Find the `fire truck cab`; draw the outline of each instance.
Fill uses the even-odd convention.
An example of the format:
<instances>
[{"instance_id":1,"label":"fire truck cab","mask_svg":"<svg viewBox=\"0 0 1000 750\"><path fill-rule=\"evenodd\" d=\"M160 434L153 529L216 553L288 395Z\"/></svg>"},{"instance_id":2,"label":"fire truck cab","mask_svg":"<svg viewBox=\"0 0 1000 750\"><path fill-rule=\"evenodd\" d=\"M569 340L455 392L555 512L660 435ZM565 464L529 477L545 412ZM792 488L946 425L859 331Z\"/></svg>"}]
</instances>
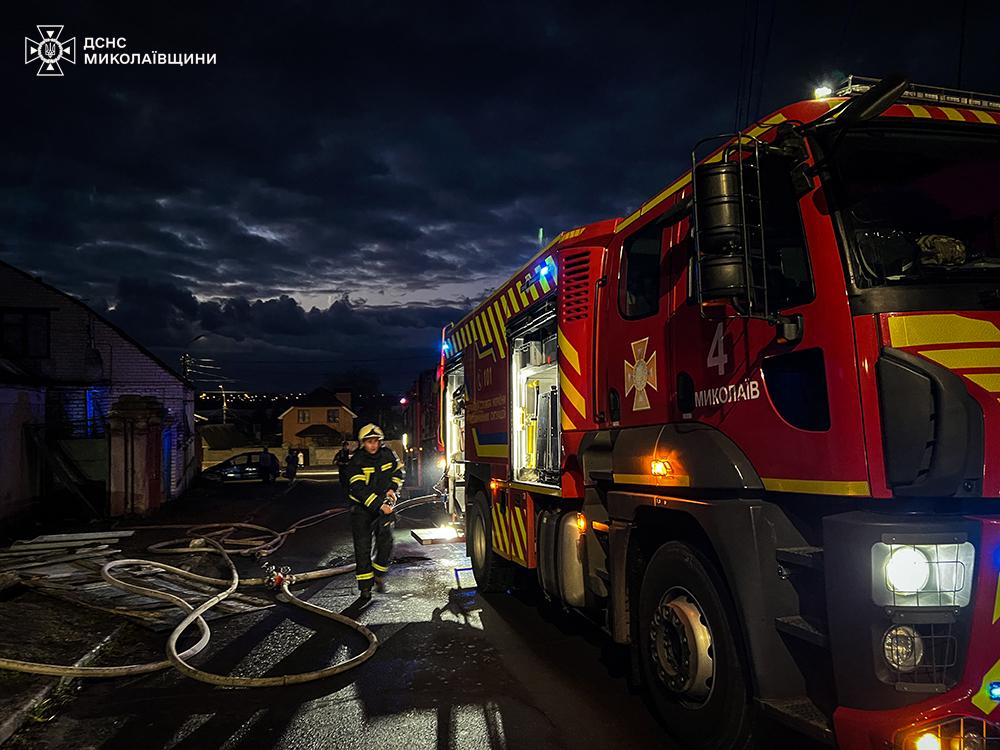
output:
<instances>
[{"instance_id":1,"label":"fire truck cab","mask_svg":"<svg viewBox=\"0 0 1000 750\"><path fill-rule=\"evenodd\" d=\"M696 144L690 169L632 214L563 232L470 314L442 332L441 433L453 512L465 520L468 550L480 590L496 592L531 578L551 598L584 613L632 652L636 668L674 739L689 748L750 748L763 714L838 748L928 750L1000 747L1000 308L1000 103L985 96L913 86L903 80L850 79L833 97L791 104L739 134Z\"/></svg>"}]
</instances>

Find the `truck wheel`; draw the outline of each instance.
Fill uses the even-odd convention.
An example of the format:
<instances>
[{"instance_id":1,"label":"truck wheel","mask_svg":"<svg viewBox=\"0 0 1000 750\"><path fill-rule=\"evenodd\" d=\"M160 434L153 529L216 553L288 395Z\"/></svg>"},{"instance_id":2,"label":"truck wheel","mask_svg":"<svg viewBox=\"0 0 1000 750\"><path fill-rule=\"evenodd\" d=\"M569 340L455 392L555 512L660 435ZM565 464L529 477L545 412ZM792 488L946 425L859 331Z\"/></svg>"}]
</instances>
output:
<instances>
[{"instance_id":1,"label":"truck wheel","mask_svg":"<svg viewBox=\"0 0 1000 750\"><path fill-rule=\"evenodd\" d=\"M644 682L669 733L684 746L701 750L743 749L751 747L751 709L747 679L738 642L734 636L738 624L718 574L709 560L694 547L680 542L670 542L660 547L653 556L643 576L639 605L639 637L636 645Z\"/></svg>"},{"instance_id":2,"label":"truck wheel","mask_svg":"<svg viewBox=\"0 0 1000 750\"><path fill-rule=\"evenodd\" d=\"M499 557L492 549L492 542L486 517L487 500L484 494L480 492L475 495L468 509L468 542L473 571L479 590L484 593L502 592L507 590L513 581L513 566L507 561Z\"/></svg>"}]
</instances>

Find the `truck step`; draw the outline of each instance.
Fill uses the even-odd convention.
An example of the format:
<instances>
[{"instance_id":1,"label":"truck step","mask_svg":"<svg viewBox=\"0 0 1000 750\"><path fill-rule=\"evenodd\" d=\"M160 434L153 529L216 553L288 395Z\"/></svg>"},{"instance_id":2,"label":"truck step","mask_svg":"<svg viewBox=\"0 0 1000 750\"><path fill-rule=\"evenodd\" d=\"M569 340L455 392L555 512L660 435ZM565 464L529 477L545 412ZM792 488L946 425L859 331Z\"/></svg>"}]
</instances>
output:
<instances>
[{"instance_id":1,"label":"truck step","mask_svg":"<svg viewBox=\"0 0 1000 750\"><path fill-rule=\"evenodd\" d=\"M820 742L831 746L835 745L833 730L830 721L822 711L807 697L798 697L787 699L777 699L757 700L764 714L789 727Z\"/></svg>"},{"instance_id":2,"label":"truck step","mask_svg":"<svg viewBox=\"0 0 1000 750\"><path fill-rule=\"evenodd\" d=\"M779 631L822 648L828 648L828 638L825 629L820 627L800 616L793 616L779 617L775 619L775 627Z\"/></svg>"},{"instance_id":3,"label":"truck step","mask_svg":"<svg viewBox=\"0 0 1000 750\"><path fill-rule=\"evenodd\" d=\"M824 566L823 551L821 547L804 546L800 547L778 548L776 551L776 557L779 563L804 568L808 568L816 570L823 570Z\"/></svg>"}]
</instances>

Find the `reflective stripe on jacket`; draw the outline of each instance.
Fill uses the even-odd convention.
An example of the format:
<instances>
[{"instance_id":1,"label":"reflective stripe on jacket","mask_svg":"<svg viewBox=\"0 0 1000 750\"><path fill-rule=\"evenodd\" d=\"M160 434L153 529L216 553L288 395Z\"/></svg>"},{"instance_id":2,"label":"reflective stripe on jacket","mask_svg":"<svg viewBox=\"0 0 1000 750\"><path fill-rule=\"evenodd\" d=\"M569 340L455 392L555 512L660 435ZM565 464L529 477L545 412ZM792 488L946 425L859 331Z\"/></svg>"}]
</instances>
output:
<instances>
[{"instance_id":1,"label":"reflective stripe on jacket","mask_svg":"<svg viewBox=\"0 0 1000 750\"><path fill-rule=\"evenodd\" d=\"M370 454L362 448L356 451L346 468L349 478L349 500L376 513L390 488L399 491L403 484L405 473L402 463L392 449L383 447L374 454Z\"/></svg>"}]
</instances>

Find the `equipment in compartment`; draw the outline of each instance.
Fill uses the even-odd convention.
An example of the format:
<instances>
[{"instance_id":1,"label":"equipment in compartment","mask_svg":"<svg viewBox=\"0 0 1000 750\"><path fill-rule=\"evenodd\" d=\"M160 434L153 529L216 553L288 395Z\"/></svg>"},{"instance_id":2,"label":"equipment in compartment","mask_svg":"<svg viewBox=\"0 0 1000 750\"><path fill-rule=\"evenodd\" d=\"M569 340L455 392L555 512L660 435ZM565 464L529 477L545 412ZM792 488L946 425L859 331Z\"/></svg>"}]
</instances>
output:
<instances>
[{"instance_id":1,"label":"equipment in compartment","mask_svg":"<svg viewBox=\"0 0 1000 750\"><path fill-rule=\"evenodd\" d=\"M467 396L463 370L460 365L445 371L444 396L445 401L441 416L444 421L442 432L445 447L446 473L448 486L449 512L454 518L463 515L465 510L465 420Z\"/></svg>"},{"instance_id":2,"label":"equipment in compartment","mask_svg":"<svg viewBox=\"0 0 1000 750\"><path fill-rule=\"evenodd\" d=\"M511 380L512 458L513 478L519 481L558 486L561 457L556 323L554 315L550 313L538 316L524 328L512 334Z\"/></svg>"}]
</instances>

